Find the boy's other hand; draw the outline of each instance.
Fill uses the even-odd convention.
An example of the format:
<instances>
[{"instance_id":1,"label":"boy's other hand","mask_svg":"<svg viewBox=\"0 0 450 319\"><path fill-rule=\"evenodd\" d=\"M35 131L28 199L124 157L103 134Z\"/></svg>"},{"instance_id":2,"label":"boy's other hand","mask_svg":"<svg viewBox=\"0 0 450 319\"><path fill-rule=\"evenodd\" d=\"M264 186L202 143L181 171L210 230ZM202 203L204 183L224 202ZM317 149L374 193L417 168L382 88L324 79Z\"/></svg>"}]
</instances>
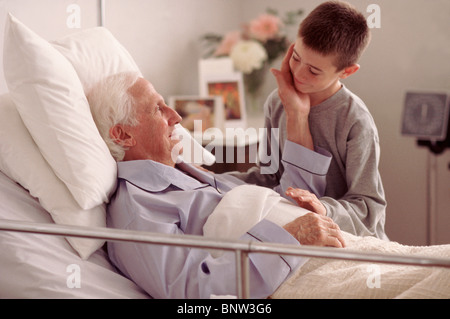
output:
<instances>
[{"instance_id":1,"label":"boy's other hand","mask_svg":"<svg viewBox=\"0 0 450 319\"><path fill-rule=\"evenodd\" d=\"M316 196L316 195L306 190L295 188L289 187L286 191L286 195L294 199L300 207L311 211L323 216L326 216L326 209L324 206Z\"/></svg>"}]
</instances>

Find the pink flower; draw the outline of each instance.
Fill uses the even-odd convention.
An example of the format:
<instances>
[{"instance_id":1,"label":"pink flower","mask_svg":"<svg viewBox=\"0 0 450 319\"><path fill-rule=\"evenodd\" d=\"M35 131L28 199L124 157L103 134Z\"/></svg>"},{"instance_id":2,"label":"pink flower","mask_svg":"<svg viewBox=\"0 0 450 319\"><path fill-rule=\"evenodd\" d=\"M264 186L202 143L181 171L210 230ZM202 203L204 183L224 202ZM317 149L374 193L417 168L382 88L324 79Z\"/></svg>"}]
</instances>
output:
<instances>
[{"instance_id":1,"label":"pink flower","mask_svg":"<svg viewBox=\"0 0 450 319\"><path fill-rule=\"evenodd\" d=\"M226 34L219 45L216 49L213 55L216 56L230 55L231 50L236 43L241 40L241 32L239 31L233 31Z\"/></svg>"},{"instance_id":2,"label":"pink flower","mask_svg":"<svg viewBox=\"0 0 450 319\"><path fill-rule=\"evenodd\" d=\"M275 37L279 31L282 26L282 21L276 16L269 14L261 14L258 18L251 21L249 25L249 32L250 36L260 41L265 42L270 39Z\"/></svg>"}]
</instances>

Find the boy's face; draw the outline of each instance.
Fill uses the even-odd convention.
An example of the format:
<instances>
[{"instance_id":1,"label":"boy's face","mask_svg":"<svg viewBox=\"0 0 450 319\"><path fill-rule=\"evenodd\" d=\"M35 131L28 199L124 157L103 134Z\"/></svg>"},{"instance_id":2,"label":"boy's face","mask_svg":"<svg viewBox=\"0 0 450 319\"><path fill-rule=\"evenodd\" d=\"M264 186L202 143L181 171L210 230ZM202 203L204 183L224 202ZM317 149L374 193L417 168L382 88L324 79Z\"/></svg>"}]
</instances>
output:
<instances>
[{"instance_id":1,"label":"boy's face","mask_svg":"<svg viewBox=\"0 0 450 319\"><path fill-rule=\"evenodd\" d=\"M344 78L355 72L359 66L357 65L339 71L333 64L335 58L334 55L322 55L304 45L302 38L298 37L294 47L294 51L290 59L289 65L293 76L294 85L297 90L303 93L309 94L310 96L317 95L321 95L325 98L327 98L336 92L341 87L339 80Z\"/></svg>"}]
</instances>

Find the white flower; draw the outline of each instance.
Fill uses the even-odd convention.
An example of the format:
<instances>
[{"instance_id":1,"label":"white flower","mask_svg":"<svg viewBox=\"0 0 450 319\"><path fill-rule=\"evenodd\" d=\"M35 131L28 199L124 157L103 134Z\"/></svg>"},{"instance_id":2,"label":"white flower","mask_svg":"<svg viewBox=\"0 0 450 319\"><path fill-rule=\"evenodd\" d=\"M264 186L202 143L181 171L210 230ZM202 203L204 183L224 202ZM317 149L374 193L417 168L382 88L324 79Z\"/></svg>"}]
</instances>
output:
<instances>
[{"instance_id":1,"label":"white flower","mask_svg":"<svg viewBox=\"0 0 450 319\"><path fill-rule=\"evenodd\" d=\"M260 69L268 58L267 53L264 48L259 42L251 40L244 40L236 43L232 49L230 53L230 58L232 59L234 66L237 70L247 74L251 73L254 70Z\"/></svg>"}]
</instances>

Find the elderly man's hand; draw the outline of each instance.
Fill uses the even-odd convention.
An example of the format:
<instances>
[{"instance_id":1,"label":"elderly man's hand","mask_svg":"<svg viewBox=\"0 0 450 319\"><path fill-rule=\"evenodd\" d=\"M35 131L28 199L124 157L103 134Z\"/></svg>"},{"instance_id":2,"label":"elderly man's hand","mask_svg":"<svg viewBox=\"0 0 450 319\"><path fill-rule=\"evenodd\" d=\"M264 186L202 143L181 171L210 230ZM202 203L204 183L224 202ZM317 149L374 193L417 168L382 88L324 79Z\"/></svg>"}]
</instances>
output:
<instances>
[{"instance_id":1,"label":"elderly man's hand","mask_svg":"<svg viewBox=\"0 0 450 319\"><path fill-rule=\"evenodd\" d=\"M292 235L303 245L328 246L342 248L346 245L339 227L331 218L313 213L309 213L302 216L285 225L284 228L286 230Z\"/></svg>"}]
</instances>

